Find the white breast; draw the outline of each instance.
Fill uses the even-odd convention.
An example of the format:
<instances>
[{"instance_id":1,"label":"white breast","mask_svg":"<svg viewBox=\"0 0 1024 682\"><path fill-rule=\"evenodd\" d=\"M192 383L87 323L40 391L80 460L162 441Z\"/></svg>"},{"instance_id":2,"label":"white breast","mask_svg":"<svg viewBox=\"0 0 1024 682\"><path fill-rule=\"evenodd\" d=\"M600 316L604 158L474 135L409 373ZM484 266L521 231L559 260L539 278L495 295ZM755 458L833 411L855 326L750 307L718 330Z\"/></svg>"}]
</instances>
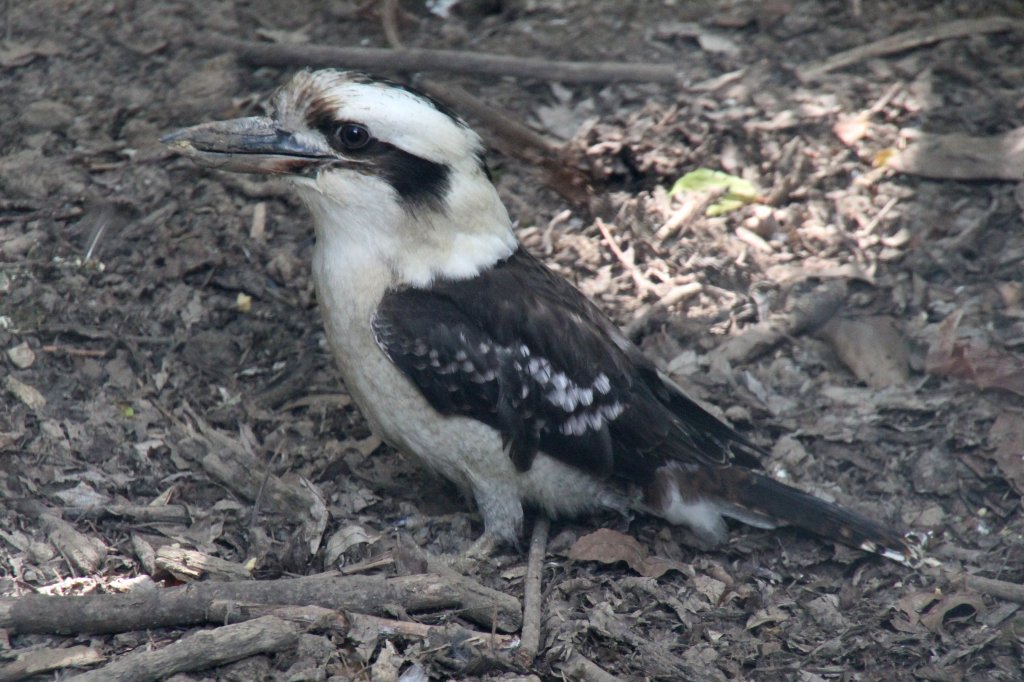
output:
<instances>
[{"instance_id":1,"label":"white breast","mask_svg":"<svg viewBox=\"0 0 1024 682\"><path fill-rule=\"evenodd\" d=\"M391 283L389 274L358 248L358 242L347 241L344 248L321 235L313 258L316 288L329 343L346 385L376 434L383 440L459 485L476 500L488 532L508 540L518 538L523 518L522 501L539 506L552 515L571 515L601 506L622 507L614 493L602 482L541 453L527 473L517 472L495 429L473 419L438 414L402 372L391 362L376 343L371 326L373 313Z\"/></svg>"}]
</instances>

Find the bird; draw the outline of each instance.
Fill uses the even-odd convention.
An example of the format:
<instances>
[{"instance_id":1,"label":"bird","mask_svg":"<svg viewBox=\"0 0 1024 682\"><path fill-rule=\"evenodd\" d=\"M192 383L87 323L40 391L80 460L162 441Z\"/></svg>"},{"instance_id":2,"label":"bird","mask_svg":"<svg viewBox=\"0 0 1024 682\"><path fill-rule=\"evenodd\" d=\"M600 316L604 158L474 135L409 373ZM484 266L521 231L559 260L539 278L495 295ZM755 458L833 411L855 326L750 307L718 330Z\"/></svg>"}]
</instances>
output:
<instances>
[{"instance_id":1,"label":"bird","mask_svg":"<svg viewBox=\"0 0 1024 682\"><path fill-rule=\"evenodd\" d=\"M790 526L912 566L921 556L923 541L917 533L907 533L773 479L762 468L767 452L691 397L572 284L549 269L519 243L509 215L493 183L481 137L447 106L407 85L349 70L300 70L271 96L267 115L203 123L163 136L164 144L201 165L226 171L281 176L290 183L312 216L315 241L311 272L328 342L345 386L380 439L451 481L474 501L485 530L469 552L484 557L503 544L517 544L528 509L553 517L572 517L607 509L652 515L688 528L701 543L718 544L728 536L727 517L761 529Z\"/></svg>"}]
</instances>

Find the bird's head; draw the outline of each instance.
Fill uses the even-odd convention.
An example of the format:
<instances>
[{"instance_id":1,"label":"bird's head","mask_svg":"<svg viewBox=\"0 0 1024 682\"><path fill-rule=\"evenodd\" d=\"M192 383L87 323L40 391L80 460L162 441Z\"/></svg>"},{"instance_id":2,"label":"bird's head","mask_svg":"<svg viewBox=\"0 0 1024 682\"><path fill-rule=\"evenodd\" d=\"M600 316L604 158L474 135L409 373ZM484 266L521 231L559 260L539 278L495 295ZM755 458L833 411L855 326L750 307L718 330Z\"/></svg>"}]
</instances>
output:
<instances>
[{"instance_id":1,"label":"bird's head","mask_svg":"<svg viewBox=\"0 0 1024 682\"><path fill-rule=\"evenodd\" d=\"M437 277L468 278L516 248L508 216L490 180L479 136L454 114L430 98L395 83L341 70L301 71L273 95L270 115L201 124L164 136L163 141L201 165L228 171L280 175L293 183L314 216L319 247L328 254L355 249L388 263L398 283L425 285Z\"/></svg>"}]
</instances>

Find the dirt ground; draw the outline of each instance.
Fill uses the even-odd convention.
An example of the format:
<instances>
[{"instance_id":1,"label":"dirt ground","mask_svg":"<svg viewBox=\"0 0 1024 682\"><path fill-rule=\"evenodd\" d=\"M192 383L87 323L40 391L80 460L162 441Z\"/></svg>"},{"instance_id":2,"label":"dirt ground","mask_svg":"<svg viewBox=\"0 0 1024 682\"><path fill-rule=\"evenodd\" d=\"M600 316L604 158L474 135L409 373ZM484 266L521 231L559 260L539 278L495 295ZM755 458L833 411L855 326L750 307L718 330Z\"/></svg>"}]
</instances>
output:
<instances>
[{"instance_id":1,"label":"dirt ground","mask_svg":"<svg viewBox=\"0 0 1024 682\"><path fill-rule=\"evenodd\" d=\"M1020 1L838 0L588 2L584 0L465 1L447 18L405 1L397 24L408 45L559 59L678 64L680 84L586 84L434 73L433 80L460 85L491 107L565 144L565 161L593 183L588 205L566 203L535 165L495 152L489 162L525 244L592 297L683 383L772 453L771 474L890 523L932 534L932 565L910 568L790 531L735 527L727 545L710 549L654 518L606 516L554 521L543 573L542 638L537 658L521 666L486 647L371 631L308 629L298 645L172 678L178 680L584 679L577 656L628 680L1023 680L1024 617L1017 602L963 575L1024 584L1024 228L1024 186L1009 179L945 180L879 166L914 142L916 131L992 136L1024 125L1024 30L979 32L873 57L801 81L797 73L833 54L916 28L985 16L1024 17ZM105 594L232 578L284 579L344 567L356 574L387 576L417 573L414 546L433 556L462 552L482 529L468 502L375 439L341 384L325 345L308 272L313 236L306 213L281 185L199 169L158 143L159 136L183 125L253 113L288 73L190 43L195 36L221 33L248 40L354 46L387 45L374 3L176 2L37 0L0 9L0 596ZM15 666L28 655L73 653L92 667L178 642L198 625L113 634L0 632L0 679L62 679L80 668ZM709 218L665 192L682 174L704 166L753 181L763 201ZM522 598L526 542L469 571L484 586ZM569 549L601 527L619 544L660 561L573 560ZM481 629L450 608L415 613L379 603L376 616ZM747 348L770 324L795 318L779 337Z\"/></svg>"}]
</instances>

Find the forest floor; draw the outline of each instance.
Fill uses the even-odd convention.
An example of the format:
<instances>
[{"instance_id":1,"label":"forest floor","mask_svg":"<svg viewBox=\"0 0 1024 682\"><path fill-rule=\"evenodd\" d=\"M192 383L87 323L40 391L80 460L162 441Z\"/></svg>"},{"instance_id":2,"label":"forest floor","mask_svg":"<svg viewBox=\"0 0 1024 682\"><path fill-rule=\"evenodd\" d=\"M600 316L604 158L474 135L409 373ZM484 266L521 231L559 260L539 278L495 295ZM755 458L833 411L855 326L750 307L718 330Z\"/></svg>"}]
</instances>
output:
<instances>
[{"instance_id":1,"label":"forest floor","mask_svg":"<svg viewBox=\"0 0 1024 682\"><path fill-rule=\"evenodd\" d=\"M492 108L556 141L563 167L590 187L571 189L466 111L466 118L497 148L488 159L523 244L590 296L682 384L773 455L764 467L774 476L886 522L931 535L930 562L914 569L787 529L733 528L728 543L710 550L657 518L603 515L553 521L543 571L540 647L527 661L442 627L400 634L345 607L359 627L307 626L282 645L179 669L174 680L594 679L600 671L628 680L1024 680L1024 620L1015 586L1024 583L1024 177L1019 128L1024 125L1024 11L1018 0L971 4L954 0L734 0L614 2L465 0L447 17L403 1L395 24L407 46L563 60L677 64L678 83L583 83L434 71L433 82L461 86ZM199 169L158 143L160 136L183 125L253 114L292 70L253 63L198 39L216 34L272 45L388 46L375 3L234 1L165 3L38 1L3 4L0 28L0 599L0 679L52 679L169 647L215 621L121 628L114 613L104 625L33 630L10 614L11 604L30 595L157 595L183 582L272 581L332 571L375 580L415 578L438 556L463 551L483 529L469 501L376 439L341 382L327 349L309 274L313 235L306 211L282 184ZM707 217L700 199L666 193L683 174L701 167L753 182L760 200ZM528 562L525 542L473 567L465 578L520 601ZM460 608L413 608L394 596L364 606L374 617L491 631ZM825 62L832 55L931 26L952 31L853 54L844 65ZM600 528L606 534L589 561L570 551Z\"/></svg>"}]
</instances>

